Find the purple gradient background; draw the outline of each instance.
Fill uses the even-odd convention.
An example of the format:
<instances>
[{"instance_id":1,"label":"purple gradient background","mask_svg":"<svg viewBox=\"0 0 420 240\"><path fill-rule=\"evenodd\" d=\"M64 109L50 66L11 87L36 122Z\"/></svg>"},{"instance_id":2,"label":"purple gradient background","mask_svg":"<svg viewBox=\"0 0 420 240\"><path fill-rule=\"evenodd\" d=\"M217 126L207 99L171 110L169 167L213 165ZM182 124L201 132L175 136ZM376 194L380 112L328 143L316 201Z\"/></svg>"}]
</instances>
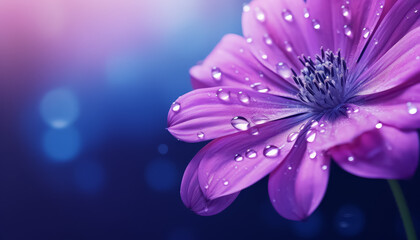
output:
<instances>
[{"instance_id":1,"label":"purple gradient background","mask_svg":"<svg viewBox=\"0 0 420 240\"><path fill-rule=\"evenodd\" d=\"M188 69L204 58L226 33L241 34L241 17L243 1L235 0L27 0L0 0L0 239L197 239L339 239L345 236L375 239L393 239L403 236L401 224L390 193L384 181L360 179L349 175L333 166L331 181L327 194L319 210L305 223L295 223L281 219L270 205L266 189L266 180L243 192L236 202L220 215L208 218L196 216L182 205L178 192L184 168L203 144L187 144L176 141L166 130L166 117L170 104L179 96L191 90ZM418 173L413 180L403 183L414 216L418 219L420 208L414 204L420 200L415 191L420 180Z\"/></svg>"}]
</instances>

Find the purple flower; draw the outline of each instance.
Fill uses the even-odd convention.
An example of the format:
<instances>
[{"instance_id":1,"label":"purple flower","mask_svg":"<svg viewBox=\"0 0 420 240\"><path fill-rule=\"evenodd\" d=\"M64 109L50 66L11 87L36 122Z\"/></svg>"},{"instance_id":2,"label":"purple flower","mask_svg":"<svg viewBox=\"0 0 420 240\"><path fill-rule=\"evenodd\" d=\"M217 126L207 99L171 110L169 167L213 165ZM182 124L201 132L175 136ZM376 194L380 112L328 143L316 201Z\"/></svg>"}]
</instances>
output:
<instances>
[{"instance_id":1,"label":"purple flower","mask_svg":"<svg viewBox=\"0 0 420 240\"><path fill-rule=\"evenodd\" d=\"M186 169L181 186L181 196L185 205L200 215L213 215L223 210L235 200L241 190L269 175L268 189L271 202L278 213L288 219L299 220L306 218L317 208L326 191L331 159L349 173L366 178L399 179L411 177L417 168L419 156L419 141L416 131L420 126L420 43L420 2L416 0L310 0L306 2L295 0L255 0L243 8L243 36L226 35L203 63L190 69L192 84L195 90L180 97L172 106L168 116L169 131L177 138L190 143L214 139L195 156Z\"/></svg>"}]
</instances>

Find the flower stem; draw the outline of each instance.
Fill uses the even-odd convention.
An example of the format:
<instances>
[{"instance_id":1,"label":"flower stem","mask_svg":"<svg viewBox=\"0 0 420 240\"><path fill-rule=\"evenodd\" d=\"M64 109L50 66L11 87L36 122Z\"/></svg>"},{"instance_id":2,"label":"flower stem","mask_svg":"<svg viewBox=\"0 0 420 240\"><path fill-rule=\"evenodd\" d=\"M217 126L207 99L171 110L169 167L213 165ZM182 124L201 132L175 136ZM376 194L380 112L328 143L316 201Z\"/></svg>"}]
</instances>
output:
<instances>
[{"instance_id":1,"label":"flower stem","mask_svg":"<svg viewBox=\"0 0 420 240\"><path fill-rule=\"evenodd\" d=\"M407 204L400 186L397 180L388 180L391 189L398 207L400 215L402 219L406 234L408 240L417 240L416 234L412 221Z\"/></svg>"}]
</instances>

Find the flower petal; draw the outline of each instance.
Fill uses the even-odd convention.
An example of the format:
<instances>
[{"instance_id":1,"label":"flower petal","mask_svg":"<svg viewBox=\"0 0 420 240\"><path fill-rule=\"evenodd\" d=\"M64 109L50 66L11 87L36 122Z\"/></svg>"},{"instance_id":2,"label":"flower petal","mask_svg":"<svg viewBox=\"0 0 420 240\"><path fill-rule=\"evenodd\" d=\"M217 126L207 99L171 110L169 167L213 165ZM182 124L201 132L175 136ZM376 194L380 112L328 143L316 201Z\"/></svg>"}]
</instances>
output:
<instances>
[{"instance_id":1,"label":"flower petal","mask_svg":"<svg viewBox=\"0 0 420 240\"><path fill-rule=\"evenodd\" d=\"M250 51L245 39L237 35L229 34L224 37L221 41L205 60L202 64L192 67L190 72L192 83L194 89L210 87L223 86L239 87L241 88L250 89L257 84L268 87L270 93L280 95L293 95L297 92L297 88L292 84L285 81L264 67L253 55Z\"/></svg>"},{"instance_id":2,"label":"flower petal","mask_svg":"<svg viewBox=\"0 0 420 240\"><path fill-rule=\"evenodd\" d=\"M382 92L366 96L364 109L377 117L382 123L402 129L412 130L420 128L420 84L418 84L413 86L396 92L390 91Z\"/></svg>"},{"instance_id":3,"label":"flower petal","mask_svg":"<svg viewBox=\"0 0 420 240\"><path fill-rule=\"evenodd\" d=\"M297 135L299 128L298 124L307 119L311 115L301 115L295 117L278 120L261 125L254 134L247 132L243 132L217 139L210 143L208 148L200 164L198 177L200 182L201 187L207 198L214 199L237 192L253 184L268 174L280 164L289 152Z\"/></svg>"},{"instance_id":4,"label":"flower petal","mask_svg":"<svg viewBox=\"0 0 420 240\"><path fill-rule=\"evenodd\" d=\"M359 81L358 84L363 90L358 95L365 95L387 90L407 83L409 85L420 81L420 27L412 30L397 43L384 55L374 64L366 70L362 75L357 78L361 80L351 79L354 81ZM412 83L408 83L410 79Z\"/></svg>"},{"instance_id":5,"label":"flower petal","mask_svg":"<svg viewBox=\"0 0 420 240\"><path fill-rule=\"evenodd\" d=\"M251 46L253 53L263 64L274 72L278 72L278 63L283 62L296 69L302 69L296 57L302 54L313 57L320 52L321 47L335 51L341 49L350 67L355 63L367 43L381 16L378 12L382 10L385 0L360 0L356 1L314 0L303 1L289 0L266 0L252 2L243 14L243 31L245 36L253 39ZM267 44L267 35L272 39L272 44Z\"/></svg>"},{"instance_id":6,"label":"flower petal","mask_svg":"<svg viewBox=\"0 0 420 240\"><path fill-rule=\"evenodd\" d=\"M374 129L379 122L379 120L373 115L362 107L360 107L353 105L349 105L347 109L347 116L342 116L332 121L324 118L318 124L314 124L308 132L308 136L312 136L308 149L318 152L323 152L334 146L349 142L364 132Z\"/></svg>"},{"instance_id":7,"label":"flower petal","mask_svg":"<svg viewBox=\"0 0 420 240\"><path fill-rule=\"evenodd\" d=\"M197 89L182 96L175 102L176 106L173 106L168 115L168 129L176 138L189 142L194 142L203 141L220 137L246 130L255 125L281 118L298 114L308 110L299 101L287 98L240 88L227 87L225 88L213 88ZM174 107L180 107L175 109L176 111L173 110Z\"/></svg>"},{"instance_id":8,"label":"flower petal","mask_svg":"<svg viewBox=\"0 0 420 240\"><path fill-rule=\"evenodd\" d=\"M304 135L297 139L301 141L295 145L298 147L293 149L281 165L274 171L270 174L268 188L271 201L278 213L284 217L291 220L302 220L308 217L317 207L320 203L326 191L329 175L330 160L322 154L315 156L311 152L307 151L307 146Z\"/></svg>"},{"instance_id":9,"label":"flower petal","mask_svg":"<svg viewBox=\"0 0 420 240\"><path fill-rule=\"evenodd\" d=\"M419 153L419 141L416 131L404 132L395 128L385 126L380 129L370 131L363 134L350 143L341 145L333 148L328 152L343 169L355 175L368 178L401 179L412 177L418 165Z\"/></svg>"},{"instance_id":10,"label":"flower petal","mask_svg":"<svg viewBox=\"0 0 420 240\"><path fill-rule=\"evenodd\" d=\"M366 66L369 66L374 63L391 48L412 29L420 25L420 2L417 0L406 0L402 1L397 1L392 7L381 22L372 37L372 40L364 52L355 71L359 73L364 71Z\"/></svg>"},{"instance_id":11,"label":"flower petal","mask_svg":"<svg viewBox=\"0 0 420 240\"><path fill-rule=\"evenodd\" d=\"M186 169L182 180L180 194L181 194L181 198L186 207L190 208L191 210L200 215L205 216L214 215L222 211L230 205L236 198L239 194L239 192L212 200L207 199L204 195L200 187L197 175L198 173L198 167L201 160L203 156L206 151L206 146L197 154L189 164Z\"/></svg>"}]
</instances>

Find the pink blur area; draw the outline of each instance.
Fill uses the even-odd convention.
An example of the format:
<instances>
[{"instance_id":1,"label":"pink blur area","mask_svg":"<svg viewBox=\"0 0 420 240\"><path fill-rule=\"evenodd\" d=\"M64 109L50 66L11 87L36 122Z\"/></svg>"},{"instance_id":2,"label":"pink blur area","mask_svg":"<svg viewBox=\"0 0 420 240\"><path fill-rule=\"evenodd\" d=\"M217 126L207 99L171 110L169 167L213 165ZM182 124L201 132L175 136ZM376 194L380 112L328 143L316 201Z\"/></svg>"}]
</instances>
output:
<instances>
[{"instance_id":1,"label":"pink blur area","mask_svg":"<svg viewBox=\"0 0 420 240\"><path fill-rule=\"evenodd\" d=\"M153 17L157 6L146 1L130 0L38 0L34 1L22 0L0 0L0 46L2 59L6 58L9 63L13 64L21 61L23 56L35 55L58 60L62 58L78 60L81 64L91 64L101 59L111 52L123 48L130 48L141 43L147 45L155 43L164 33L159 25L163 22Z\"/></svg>"}]
</instances>

